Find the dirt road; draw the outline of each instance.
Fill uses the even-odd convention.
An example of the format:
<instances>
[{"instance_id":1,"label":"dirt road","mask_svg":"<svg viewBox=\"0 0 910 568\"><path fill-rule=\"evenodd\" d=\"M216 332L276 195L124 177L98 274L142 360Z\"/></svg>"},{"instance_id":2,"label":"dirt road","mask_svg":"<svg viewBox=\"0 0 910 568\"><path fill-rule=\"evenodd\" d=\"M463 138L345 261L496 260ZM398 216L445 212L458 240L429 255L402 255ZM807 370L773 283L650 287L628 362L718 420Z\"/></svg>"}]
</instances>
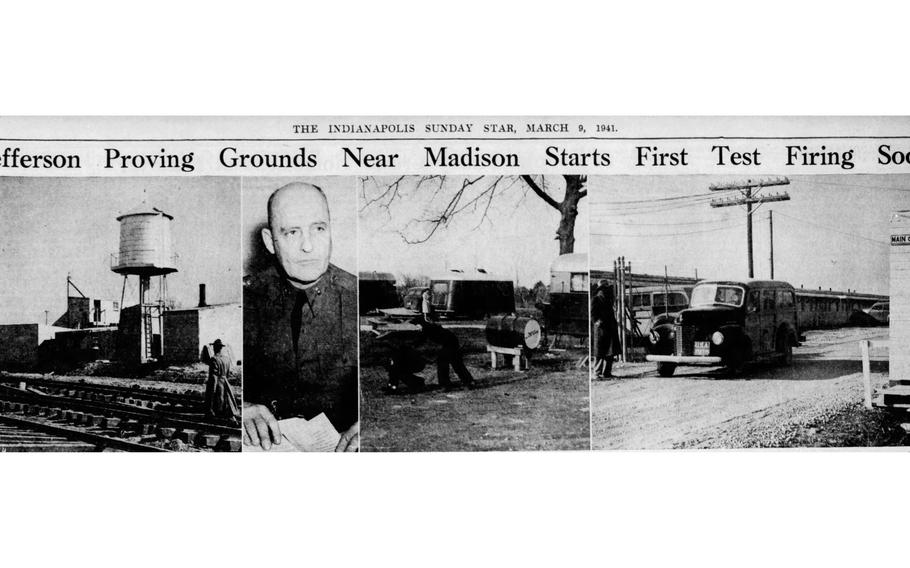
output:
<instances>
[{"instance_id":1,"label":"dirt road","mask_svg":"<svg viewBox=\"0 0 910 568\"><path fill-rule=\"evenodd\" d=\"M497 370L491 372L488 356L474 354L466 357L466 363L480 386L477 390L459 390L448 392L435 388L427 392L411 395L387 395L381 390L388 380L384 368L377 366L361 367L361 437L363 451L471 451L494 450L585 450L589 448L588 377L586 368L576 369L575 362L580 353L549 361L535 361L530 371ZM435 383L435 368L422 374Z\"/></svg>"},{"instance_id":2,"label":"dirt road","mask_svg":"<svg viewBox=\"0 0 910 568\"><path fill-rule=\"evenodd\" d=\"M592 386L592 436L594 449L658 449L680 447L715 447L728 448L774 446L797 425L806 424L837 412L862 400L861 366L858 343L859 339L871 339L881 346L872 352L873 383L879 386L887 381L887 328L848 328L837 330L809 332L805 343L794 351L794 364L790 367L762 364L750 365L740 377L728 378L717 368L679 367L675 376L668 378L657 377L653 365L636 365L618 369L626 378L594 382Z\"/></svg>"}]
</instances>

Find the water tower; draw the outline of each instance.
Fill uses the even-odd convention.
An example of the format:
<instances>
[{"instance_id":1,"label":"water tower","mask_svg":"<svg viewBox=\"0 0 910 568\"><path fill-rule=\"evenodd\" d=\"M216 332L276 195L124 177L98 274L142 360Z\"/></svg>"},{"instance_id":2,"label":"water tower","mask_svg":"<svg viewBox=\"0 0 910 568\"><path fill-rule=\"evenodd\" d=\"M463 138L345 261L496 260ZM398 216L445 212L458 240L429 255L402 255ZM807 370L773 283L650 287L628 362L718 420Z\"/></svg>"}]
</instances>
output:
<instances>
[{"instance_id":1,"label":"water tower","mask_svg":"<svg viewBox=\"0 0 910 568\"><path fill-rule=\"evenodd\" d=\"M154 331L156 327L162 335L159 350L163 343L162 315L166 308L166 275L177 271L175 264L175 255L172 250L171 229L172 216L156 208L143 204L137 208L121 215L116 218L120 225L120 235L119 252L112 260L111 270L124 276L123 291L121 297L121 311L123 307L123 297L129 275L139 276L139 362L144 363L161 356L160 352L153 352L153 343ZM159 296L157 300L149 298L152 276L158 279Z\"/></svg>"}]
</instances>

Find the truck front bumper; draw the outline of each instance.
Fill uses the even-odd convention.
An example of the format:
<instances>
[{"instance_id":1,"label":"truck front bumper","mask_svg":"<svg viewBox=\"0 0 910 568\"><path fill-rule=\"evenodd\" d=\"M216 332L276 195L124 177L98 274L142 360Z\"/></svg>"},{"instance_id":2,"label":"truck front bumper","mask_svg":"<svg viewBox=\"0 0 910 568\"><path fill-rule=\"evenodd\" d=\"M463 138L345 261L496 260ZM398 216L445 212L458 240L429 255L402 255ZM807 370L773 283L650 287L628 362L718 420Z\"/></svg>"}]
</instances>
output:
<instances>
[{"instance_id":1,"label":"truck front bumper","mask_svg":"<svg viewBox=\"0 0 910 568\"><path fill-rule=\"evenodd\" d=\"M721 364L722 360L720 356L686 356L664 355L647 355L646 360L650 362L671 363L681 365L712 366Z\"/></svg>"}]
</instances>

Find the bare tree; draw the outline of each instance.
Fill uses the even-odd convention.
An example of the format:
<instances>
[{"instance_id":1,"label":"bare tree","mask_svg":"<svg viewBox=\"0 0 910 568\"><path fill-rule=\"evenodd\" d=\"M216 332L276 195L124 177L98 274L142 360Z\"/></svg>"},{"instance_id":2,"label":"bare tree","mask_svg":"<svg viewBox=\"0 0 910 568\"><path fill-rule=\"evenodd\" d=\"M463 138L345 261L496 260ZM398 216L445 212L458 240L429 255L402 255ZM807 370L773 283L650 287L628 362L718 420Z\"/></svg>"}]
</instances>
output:
<instances>
[{"instance_id":1,"label":"bare tree","mask_svg":"<svg viewBox=\"0 0 910 568\"><path fill-rule=\"evenodd\" d=\"M554 237L559 241L559 255L574 252L575 238L574 234L579 202L587 195L586 176L576 175L563 175L564 184L561 199L553 195L559 191L547 183L548 178L541 176L497 176L453 177L442 175L427 176L402 176L392 179L364 178L362 185L362 211L371 208L389 209L393 204L407 196L424 191L426 195L421 217L409 222L400 233L405 241L412 244L426 242L441 229L447 227L455 217L474 215L478 217L477 226L490 221L491 206L495 200L509 194L518 195L517 210L529 192L557 211L561 217Z\"/></svg>"}]
</instances>

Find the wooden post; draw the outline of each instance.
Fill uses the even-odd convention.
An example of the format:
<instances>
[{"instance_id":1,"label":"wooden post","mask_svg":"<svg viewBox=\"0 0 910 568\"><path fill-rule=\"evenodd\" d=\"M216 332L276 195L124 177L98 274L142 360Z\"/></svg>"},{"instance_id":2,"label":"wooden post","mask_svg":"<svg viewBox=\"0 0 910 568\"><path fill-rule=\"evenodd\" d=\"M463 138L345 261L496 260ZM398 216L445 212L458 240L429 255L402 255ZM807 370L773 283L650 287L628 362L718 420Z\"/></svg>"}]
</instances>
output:
<instances>
[{"instance_id":1,"label":"wooden post","mask_svg":"<svg viewBox=\"0 0 910 568\"><path fill-rule=\"evenodd\" d=\"M620 351L620 360L624 363L626 359L625 344L625 330L626 326L625 305L625 298L624 294L625 288L625 258L621 256L619 261L620 267L620 273L619 288L615 291L619 306L619 324L620 333L619 337Z\"/></svg>"},{"instance_id":2,"label":"wooden post","mask_svg":"<svg viewBox=\"0 0 910 568\"><path fill-rule=\"evenodd\" d=\"M870 340L861 340L860 345L862 357L862 363L864 390L864 404L866 409L872 409L872 388L871 381L870 358Z\"/></svg>"}]
</instances>

